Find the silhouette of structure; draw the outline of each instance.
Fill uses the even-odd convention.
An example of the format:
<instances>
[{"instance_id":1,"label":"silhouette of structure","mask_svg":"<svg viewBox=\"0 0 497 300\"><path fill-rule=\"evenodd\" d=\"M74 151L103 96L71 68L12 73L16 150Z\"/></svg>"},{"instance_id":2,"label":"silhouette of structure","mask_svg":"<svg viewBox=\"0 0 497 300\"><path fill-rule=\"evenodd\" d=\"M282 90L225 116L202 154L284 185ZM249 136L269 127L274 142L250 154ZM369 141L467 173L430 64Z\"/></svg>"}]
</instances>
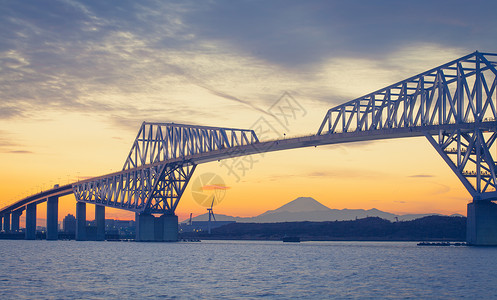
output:
<instances>
[{"instance_id":1,"label":"silhouette of structure","mask_svg":"<svg viewBox=\"0 0 497 300\"><path fill-rule=\"evenodd\" d=\"M63 220L63 229L65 233L70 233L74 234L76 230L76 218L72 214L68 214Z\"/></svg>"},{"instance_id":2,"label":"silhouette of structure","mask_svg":"<svg viewBox=\"0 0 497 300\"><path fill-rule=\"evenodd\" d=\"M211 225L212 219L213 219L215 223L216 219L213 211L214 197L213 199L210 208L207 208L208 214L208 233L211 234Z\"/></svg>"},{"instance_id":3,"label":"silhouette of structure","mask_svg":"<svg viewBox=\"0 0 497 300\"><path fill-rule=\"evenodd\" d=\"M58 197L73 193L77 199L76 214L76 239L85 241L86 203L96 204L95 215L98 233L105 229L105 206L133 211L136 215L136 240L141 241L177 241L178 224L175 210L188 183L197 165L206 162L257 153L304 147L370 140L425 136L459 179L474 199L468 206L467 241L476 245L497 245L497 205L490 201L497 200L496 162L493 155L496 151L497 85L497 54L475 52L331 109L327 113L316 135L282 139L273 141L260 141L253 130L188 125L169 123L143 123L121 171L59 187L25 198L0 210L4 231L17 230L19 217L26 209L26 239L31 239L36 225L36 205L47 200L47 238L53 236L53 224L57 217Z\"/></svg>"}]
</instances>

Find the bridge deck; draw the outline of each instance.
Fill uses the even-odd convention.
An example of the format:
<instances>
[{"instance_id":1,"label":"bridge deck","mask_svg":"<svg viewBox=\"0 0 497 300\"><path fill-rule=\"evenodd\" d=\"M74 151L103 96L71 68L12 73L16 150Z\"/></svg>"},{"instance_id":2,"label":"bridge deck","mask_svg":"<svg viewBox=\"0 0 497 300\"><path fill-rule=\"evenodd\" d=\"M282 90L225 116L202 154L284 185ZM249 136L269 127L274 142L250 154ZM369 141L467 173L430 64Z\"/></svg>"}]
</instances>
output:
<instances>
[{"instance_id":1,"label":"bridge deck","mask_svg":"<svg viewBox=\"0 0 497 300\"><path fill-rule=\"evenodd\" d=\"M416 137L425 136L426 134L433 135L437 135L440 130L450 131L452 130L471 131L477 128L483 128L495 131L497 128L497 122L491 121L478 123L472 123L422 126L407 128L386 129L366 131L338 133L319 135L314 135L260 142L253 144L218 150L173 159L166 161L141 166L133 169L134 170L145 169L155 165L160 165L166 163L171 163L187 161L197 164L247 155L307 147L365 141L397 138ZM89 182L130 172L127 170L121 171L81 181L79 183Z\"/></svg>"},{"instance_id":2,"label":"bridge deck","mask_svg":"<svg viewBox=\"0 0 497 300\"><path fill-rule=\"evenodd\" d=\"M62 197L60 196L65 196L73 193L72 186L74 184L68 184L62 186L44 191L27 197L9 205L4 207L0 211L0 215L16 210L21 209L27 205L34 203L38 204L46 201L47 197L57 196Z\"/></svg>"}]
</instances>

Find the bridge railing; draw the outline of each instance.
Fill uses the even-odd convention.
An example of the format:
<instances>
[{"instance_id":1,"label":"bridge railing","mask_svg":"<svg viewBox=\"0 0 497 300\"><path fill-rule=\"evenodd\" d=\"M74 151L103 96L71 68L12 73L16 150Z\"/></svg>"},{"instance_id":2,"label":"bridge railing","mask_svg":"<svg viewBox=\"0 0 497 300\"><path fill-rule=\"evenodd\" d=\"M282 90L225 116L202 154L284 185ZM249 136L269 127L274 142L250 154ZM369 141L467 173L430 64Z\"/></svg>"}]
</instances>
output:
<instances>
[{"instance_id":1,"label":"bridge railing","mask_svg":"<svg viewBox=\"0 0 497 300\"><path fill-rule=\"evenodd\" d=\"M124 165L123 170L135 168L140 166L168 160L212 151L222 149L251 144L259 142L254 130L188 125L170 123L153 123L143 122Z\"/></svg>"},{"instance_id":2,"label":"bridge railing","mask_svg":"<svg viewBox=\"0 0 497 300\"><path fill-rule=\"evenodd\" d=\"M466 56L361 97L333 108L328 111L318 131L318 135L342 132L352 132L382 129L388 129L457 123L466 123L481 122L488 119L497 117L496 107L497 61L497 54L475 52Z\"/></svg>"}]
</instances>

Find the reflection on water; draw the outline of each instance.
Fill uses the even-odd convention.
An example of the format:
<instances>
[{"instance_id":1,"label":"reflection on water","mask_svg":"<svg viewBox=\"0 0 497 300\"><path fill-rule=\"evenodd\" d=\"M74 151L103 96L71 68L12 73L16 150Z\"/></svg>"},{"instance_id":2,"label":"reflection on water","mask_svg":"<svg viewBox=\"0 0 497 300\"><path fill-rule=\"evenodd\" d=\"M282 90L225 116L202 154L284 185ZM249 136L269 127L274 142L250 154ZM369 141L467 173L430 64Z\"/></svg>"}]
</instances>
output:
<instances>
[{"instance_id":1,"label":"reflection on water","mask_svg":"<svg viewBox=\"0 0 497 300\"><path fill-rule=\"evenodd\" d=\"M94 299L179 298L211 299L258 298L262 297L283 299L296 298L458 298L497 298L493 283L497 268L497 248L449 247L419 247L410 242L307 242L296 244L276 242L226 241L204 241L200 243L160 243L45 241L16 241L0 240L0 299L47 298L63 299L70 298Z\"/></svg>"}]
</instances>

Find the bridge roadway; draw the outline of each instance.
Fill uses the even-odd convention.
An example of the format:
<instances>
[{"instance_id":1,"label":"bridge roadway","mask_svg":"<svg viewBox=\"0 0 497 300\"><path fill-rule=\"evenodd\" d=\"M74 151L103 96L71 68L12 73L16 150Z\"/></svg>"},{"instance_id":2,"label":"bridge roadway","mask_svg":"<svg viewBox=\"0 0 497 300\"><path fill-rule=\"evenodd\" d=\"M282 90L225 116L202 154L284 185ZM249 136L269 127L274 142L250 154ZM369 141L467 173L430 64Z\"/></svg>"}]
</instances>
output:
<instances>
[{"instance_id":1,"label":"bridge roadway","mask_svg":"<svg viewBox=\"0 0 497 300\"><path fill-rule=\"evenodd\" d=\"M36 194L31 195L19 201L12 204L6 206L0 210L0 215L4 214L4 213L17 210L22 208L30 204L39 204L44 202L50 197L60 197L68 195L73 193L72 188L72 184L69 184L61 186L55 186L54 188L46 190Z\"/></svg>"},{"instance_id":2,"label":"bridge roadway","mask_svg":"<svg viewBox=\"0 0 497 300\"><path fill-rule=\"evenodd\" d=\"M205 163L225 159L248 155L300 148L327 145L376 140L413 137L420 137L428 135L438 135L441 130L450 131L459 130L462 132L471 132L478 128L479 129L483 128L489 131L493 131L497 130L497 121L486 121L479 123L472 122L470 123L422 126L406 128L398 128L338 133L329 134L304 136L260 142L248 145L211 151L168 160L167 163L189 161L195 164ZM126 173L132 170L125 170L80 181L78 183L92 182L93 181ZM133 170L147 169L152 166L164 164L166 162L163 161L152 164L148 164L131 169Z\"/></svg>"},{"instance_id":3,"label":"bridge roadway","mask_svg":"<svg viewBox=\"0 0 497 300\"><path fill-rule=\"evenodd\" d=\"M489 131L497 131L497 122L493 121L486 121L478 124L473 122L472 123L440 125L420 126L408 128L399 128L349 132L318 135L313 135L259 142L257 143L190 155L183 157L171 159L167 161L144 165L130 170L125 170L83 180L69 184L55 187L27 197L19 201L6 206L0 209L0 216L15 211L22 210L30 204L39 204L44 202L51 197L60 197L72 194L74 185L114 176L129 172L133 170L147 169L151 166L161 164L187 161L198 164L248 155L292 149L317 146L348 143L355 142L375 140L424 136L429 135L436 135L442 130L449 131L458 130L470 132L478 128L480 129L485 128Z\"/></svg>"}]
</instances>

